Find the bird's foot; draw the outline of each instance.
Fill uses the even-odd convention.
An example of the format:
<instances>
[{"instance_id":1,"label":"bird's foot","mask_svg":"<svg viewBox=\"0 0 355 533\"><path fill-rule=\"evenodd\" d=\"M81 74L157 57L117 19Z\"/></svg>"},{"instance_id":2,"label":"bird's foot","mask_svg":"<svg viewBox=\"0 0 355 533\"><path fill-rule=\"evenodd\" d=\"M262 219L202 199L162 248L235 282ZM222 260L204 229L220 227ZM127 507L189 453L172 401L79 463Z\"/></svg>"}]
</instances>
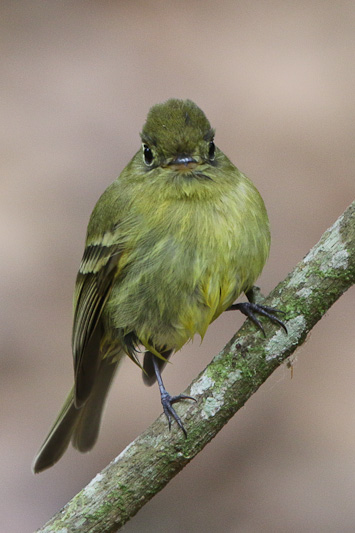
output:
<instances>
[{"instance_id":1,"label":"bird's foot","mask_svg":"<svg viewBox=\"0 0 355 533\"><path fill-rule=\"evenodd\" d=\"M181 394L177 396L171 396L164 388L164 391L161 391L161 401L163 408L165 414L168 420L169 430L171 429L172 418L174 419L187 438L187 433L184 427L180 418L173 407L173 404L187 399L191 400L196 401L196 399L190 396L184 395L186 394Z\"/></svg>"},{"instance_id":2,"label":"bird's foot","mask_svg":"<svg viewBox=\"0 0 355 533\"><path fill-rule=\"evenodd\" d=\"M284 314L284 312L278 309L251 302L244 302L242 303L234 304L227 309L230 310L239 310L246 316L263 332L266 337L264 329L260 321L255 315L258 314L264 316L268 318L273 322L279 325L288 333L286 325L274 314L279 313Z\"/></svg>"}]
</instances>

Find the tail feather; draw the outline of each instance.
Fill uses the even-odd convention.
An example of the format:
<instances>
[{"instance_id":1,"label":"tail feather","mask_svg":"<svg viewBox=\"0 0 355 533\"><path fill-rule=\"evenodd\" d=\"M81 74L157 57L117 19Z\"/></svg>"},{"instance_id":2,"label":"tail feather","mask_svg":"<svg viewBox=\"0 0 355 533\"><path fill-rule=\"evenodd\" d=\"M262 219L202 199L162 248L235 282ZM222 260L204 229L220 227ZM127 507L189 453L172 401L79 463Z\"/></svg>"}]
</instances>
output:
<instances>
[{"instance_id":1,"label":"tail feather","mask_svg":"<svg viewBox=\"0 0 355 533\"><path fill-rule=\"evenodd\" d=\"M74 407L74 387L70 392L62 408L47 437L41 447L33 463L33 469L34 473L38 473L50 467L59 460L66 450L70 442L72 434L78 419L79 414L79 410Z\"/></svg>"},{"instance_id":2,"label":"tail feather","mask_svg":"<svg viewBox=\"0 0 355 533\"><path fill-rule=\"evenodd\" d=\"M103 410L108 392L117 369L118 361L113 362L103 358L92 391L88 399L82 408L72 435L72 445L81 452L87 452L94 446L98 437Z\"/></svg>"},{"instance_id":3,"label":"tail feather","mask_svg":"<svg viewBox=\"0 0 355 533\"><path fill-rule=\"evenodd\" d=\"M90 395L88 399L82 407L76 408L74 402L74 387L72 388L61 410L48 435L40 449L33 463L33 469L34 473L38 473L54 465L63 455L71 440L74 447L82 452L89 451L94 445L98 436L102 414L106 398L121 357L113 359L109 358L102 359L96 375L95 382Z\"/></svg>"}]
</instances>

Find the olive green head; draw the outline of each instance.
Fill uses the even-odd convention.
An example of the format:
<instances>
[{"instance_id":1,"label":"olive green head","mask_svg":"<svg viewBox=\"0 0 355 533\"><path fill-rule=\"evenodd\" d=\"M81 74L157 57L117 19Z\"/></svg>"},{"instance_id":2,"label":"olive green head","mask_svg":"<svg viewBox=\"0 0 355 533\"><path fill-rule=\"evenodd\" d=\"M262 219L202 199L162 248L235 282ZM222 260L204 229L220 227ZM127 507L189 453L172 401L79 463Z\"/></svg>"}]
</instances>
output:
<instances>
[{"instance_id":1,"label":"olive green head","mask_svg":"<svg viewBox=\"0 0 355 533\"><path fill-rule=\"evenodd\" d=\"M215 149L213 141L214 131L202 110L190 100L169 99L167 102L153 106L149 112L141 134L143 155L144 162L148 167L167 166L179 167L183 166L191 168L196 164L207 161L213 161Z\"/></svg>"}]
</instances>

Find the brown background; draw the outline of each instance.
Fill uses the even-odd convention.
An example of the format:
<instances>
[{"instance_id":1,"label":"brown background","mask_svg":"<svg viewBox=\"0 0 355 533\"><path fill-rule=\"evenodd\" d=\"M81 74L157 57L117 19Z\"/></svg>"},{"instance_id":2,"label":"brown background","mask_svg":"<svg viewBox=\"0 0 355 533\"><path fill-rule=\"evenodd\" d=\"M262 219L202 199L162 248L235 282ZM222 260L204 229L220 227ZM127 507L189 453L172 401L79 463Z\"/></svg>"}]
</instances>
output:
<instances>
[{"instance_id":1,"label":"brown background","mask_svg":"<svg viewBox=\"0 0 355 533\"><path fill-rule=\"evenodd\" d=\"M29 532L41 525L161 413L158 390L144 387L138 369L126 361L111 393L99 441L93 453L82 456L71 449L54 469L34 477L30 470L31 461L73 381L70 348L72 290L83 247L86 225L95 201L140 146L138 134L150 106L173 96L193 99L204 110L217 131L216 142L235 163L252 178L265 199L272 225L273 250L260 282L266 293L291 270L354 198L355 60L355 3L350 1L171 1L15 1L1 2L1 156L0 235L1 242L0 377L1 430L0 435L0 512L2 532ZM126 526L125 532L305 532L349 532L355 530L355 360L353 288L327 314L298 353L292 381L286 366L277 371L208 447ZM166 386L172 393L181 391L228 339L243 317L229 313L212 326L202 346L196 341L177 355L165 373Z\"/></svg>"}]
</instances>

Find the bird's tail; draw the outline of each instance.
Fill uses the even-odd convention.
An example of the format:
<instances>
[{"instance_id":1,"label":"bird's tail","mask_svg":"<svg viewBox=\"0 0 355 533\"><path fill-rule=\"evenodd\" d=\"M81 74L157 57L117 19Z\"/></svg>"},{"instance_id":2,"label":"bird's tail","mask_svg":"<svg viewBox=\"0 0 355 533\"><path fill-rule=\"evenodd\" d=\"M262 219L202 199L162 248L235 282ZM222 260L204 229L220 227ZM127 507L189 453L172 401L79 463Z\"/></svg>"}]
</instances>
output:
<instances>
[{"instance_id":1,"label":"bird's tail","mask_svg":"<svg viewBox=\"0 0 355 533\"><path fill-rule=\"evenodd\" d=\"M121 353L113 359L108 357L102 359L98 370L92 390L89 397L83 406L76 408L74 402L74 387L70 392L61 410L48 435L40 449L33 463L33 469L34 473L38 473L53 465L59 460L66 450L71 440L74 447L82 452L89 451L94 445L98 436L102 414L107 394L118 366L123 354Z\"/></svg>"}]
</instances>

